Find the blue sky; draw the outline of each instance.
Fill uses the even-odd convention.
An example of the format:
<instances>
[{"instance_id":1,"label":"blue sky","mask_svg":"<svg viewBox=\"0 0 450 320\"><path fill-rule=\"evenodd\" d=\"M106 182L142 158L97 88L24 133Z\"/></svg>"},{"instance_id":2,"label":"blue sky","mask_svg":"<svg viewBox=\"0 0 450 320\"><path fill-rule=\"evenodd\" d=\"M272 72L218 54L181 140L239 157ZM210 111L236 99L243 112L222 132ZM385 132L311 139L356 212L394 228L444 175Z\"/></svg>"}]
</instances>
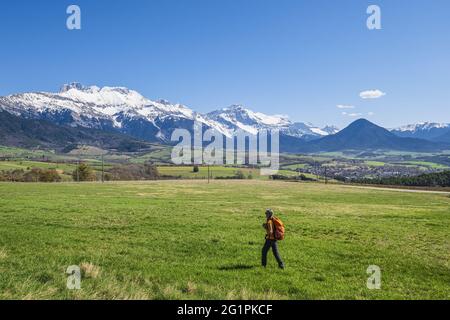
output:
<instances>
[{"instance_id":1,"label":"blue sky","mask_svg":"<svg viewBox=\"0 0 450 320\"><path fill-rule=\"evenodd\" d=\"M17 1L3 1L0 7L0 95L30 91L57 91L63 83L77 81L87 85L113 85L129 87L152 99L163 98L173 102L180 102L200 112L205 112L237 103L243 104L251 109L271 114L288 114L293 120L313 122L318 125L335 124L341 127L356 119L348 114L358 114L386 127L421 121L450 122L450 0L400 0L390 1L340 0L132 0L75 0ZM82 31L69 31L66 27L66 7L71 4L80 5L82 12ZM378 4L382 11L382 30L371 31L366 28L366 10L369 4ZM379 99L360 99L359 92L378 89L387 94ZM351 105L355 109L339 109L336 105Z\"/></svg>"}]
</instances>

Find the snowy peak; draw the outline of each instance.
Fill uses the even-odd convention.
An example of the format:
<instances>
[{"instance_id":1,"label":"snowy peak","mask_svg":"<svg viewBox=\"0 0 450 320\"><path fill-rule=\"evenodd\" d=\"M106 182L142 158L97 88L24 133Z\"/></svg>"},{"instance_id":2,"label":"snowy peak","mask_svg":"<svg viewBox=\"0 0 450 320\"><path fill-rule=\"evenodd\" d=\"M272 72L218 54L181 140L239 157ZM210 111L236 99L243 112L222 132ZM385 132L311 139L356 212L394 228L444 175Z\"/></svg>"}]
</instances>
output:
<instances>
[{"instance_id":1,"label":"snowy peak","mask_svg":"<svg viewBox=\"0 0 450 320\"><path fill-rule=\"evenodd\" d=\"M443 123L427 122L420 122L422 123L411 124L404 126L392 130L390 131L400 137L404 137L419 138L424 139L432 141L439 141L441 136L447 135L450 131L450 124Z\"/></svg>"},{"instance_id":2,"label":"snowy peak","mask_svg":"<svg viewBox=\"0 0 450 320\"><path fill-rule=\"evenodd\" d=\"M323 128L322 127L322 131L323 131L328 135L332 135L337 133L341 130L338 127L334 126L327 126Z\"/></svg>"},{"instance_id":3,"label":"snowy peak","mask_svg":"<svg viewBox=\"0 0 450 320\"><path fill-rule=\"evenodd\" d=\"M77 82L73 82L69 84L65 84L61 87L60 92L61 93L67 92L68 91L72 89L81 90L85 89L84 88L82 84Z\"/></svg>"},{"instance_id":4,"label":"snowy peak","mask_svg":"<svg viewBox=\"0 0 450 320\"><path fill-rule=\"evenodd\" d=\"M394 129L393 131L408 132L414 132L427 130L438 129L443 129L450 128L450 124L444 123L424 122L419 122L421 123L411 124Z\"/></svg>"},{"instance_id":5,"label":"snowy peak","mask_svg":"<svg viewBox=\"0 0 450 320\"><path fill-rule=\"evenodd\" d=\"M65 85L58 96L60 96L78 102L97 105L100 106L126 106L132 108L138 108L152 103L151 102L135 91L120 87L106 87L100 88L96 86L92 86L86 87L77 83Z\"/></svg>"},{"instance_id":6,"label":"snowy peak","mask_svg":"<svg viewBox=\"0 0 450 320\"><path fill-rule=\"evenodd\" d=\"M280 130L280 132L285 135L300 138L308 137L308 139L321 137L338 132L337 128L329 126L323 129L317 127L312 124L299 122L293 123L286 115L268 115L248 109L241 105L232 105L232 106L208 113L207 116L211 119L223 125L231 132L235 132L241 130L253 134L257 134L258 130L264 129L273 130Z\"/></svg>"},{"instance_id":7,"label":"snowy peak","mask_svg":"<svg viewBox=\"0 0 450 320\"><path fill-rule=\"evenodd\" d=\"M240 105L232 105L232 106L208 113L207 117L225 126L229 130L233 131L242 130L255 135L260 129L279 129L290 125L290 122L286 116L274 115L270 116L259 112L255 112Z\"/></svg>"},{"instance_id":8,"label":"snowy peak","mask_svg":"<svg viewBox=\"0 0 450 320\"><path fill-rule=\"evenodd\" d=\"M194 121L201 122L205 127L213 129L220 133L230 137L238 131L242 131L252 134L257 134L259 130L266 129L271 130L278 129L282 134L294 137L312 139L335 133L337 129L333 127L327 127L322 129L311 124L291 122L286 115L269 115L251 110L241 105L234 105L206 114L198 113L181 104L173 104L165 100L151 100L145 97L138 92L124 87L110 87L86 86L76 81L62 86L59 92L55 93L47 92L42 92L18 94L0 98L0 108L18 116L49 121L62 125L86 127L100 129L117 130L145 140L169 140L174 129L179 128L191 129Z\"/></svg>"},{"instance_id":9,"label":"snowy peak","mask_svg":"<svg viewBox=\"0 0 450 320\"><path fill-rule=\"evenodd\" d=\"M297 122L290 125L290 126L282 130L283 133L290 136L309 139L318 138L332 134L333 134L339 131L336 127L326 126L328 127L322 128L318 127L310 123Z\"/></svg>"},{"instance_id":10,"label":"snowy peak","mask_svg":"<svg viewBox=\"0 0 450 320\"><path fill-rule=\"evenodd\" d=\"M198 121L210 128L214 128L220 133L228 135L229 133L223 126L181 104L172 104L165 100L151 101L136 91L123 87L110 87L86 86L76 82L63 85L58 93L43 92L18 94L0 98L0 107L13 114L23 117L50 121L62 125L77 126L100 129L110 129L122 131L142 139L156 138L158 140L168 140L174 128L192 128L192 121Z\"/></svg>"},{"instance_id":11,"label":"snowy peak","mask_svg":"<svg viewBox=\"0 0 450 320\"><path fill-rule=\"evenodd\" d=\"M289 125L290 122L287 116L279 115L268 115L250 110L245 108L241 105L233 105L229 107L222 109L221 112L214 112L209 114L217 113L221 117L232 118L238 121L248 124L256 124L262 126L282 126Z\"/></svg>"},{"instance_id":12,"label":"snowy peak","mask_svg":"<svg viewBox=\"0 0 450 320\"><path fill-rule=\"evenodd\" d=\"M102 88L99 87L94 85L92 86L85 86L82 84L77 82L73 82L68 84L64 84L61 88L59 93L61 93L62 94L72 90L86 92L84 93L89 93L94 94L103 91L107 91L116 92L124 95L128 94L133 91L125 87L110 87L106 86Z\"/></svg>"},{"instance_id":13,"label":"snowy peak","mask_svg":"<svg viewBox=\"0 0 450 320\"><path fill-rule=\"evenodd\" d=\"M157 117L162 116L172 116L185 117L192 119L194 112L185 106L178 104L171 104L167 101L163 100L159 101L153 101L146 98L136 91L123 87L109 87L85 86L77 82L63 85L59 93L50 93L44 92L32 93L3 97L3 104L9 104L40 112L55 112L64 110L89 116L93 115L107 118L125 114L129 116L137 117L141 117L153 120Z\"/></svg>"}]
</instances>

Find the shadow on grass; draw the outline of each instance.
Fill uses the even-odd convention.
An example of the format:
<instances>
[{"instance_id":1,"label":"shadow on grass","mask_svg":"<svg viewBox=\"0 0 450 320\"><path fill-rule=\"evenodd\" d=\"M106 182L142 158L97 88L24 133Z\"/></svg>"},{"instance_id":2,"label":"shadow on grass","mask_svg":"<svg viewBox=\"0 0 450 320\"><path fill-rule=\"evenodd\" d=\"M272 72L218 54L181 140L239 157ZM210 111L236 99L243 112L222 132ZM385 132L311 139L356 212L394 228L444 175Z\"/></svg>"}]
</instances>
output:
<instances>
[{"instance_id":1,"label":"shadow on grass","mask_svg":"<svg viewBox=\"0 0 450 320\"><path fill-rule=\"evenodd\" d=\"M222 271L240 270L245 270L252 269L255 267L251 265L238 264L234 264L236 265L221 266L217 268Z\"/></svg>"}]
</instances>

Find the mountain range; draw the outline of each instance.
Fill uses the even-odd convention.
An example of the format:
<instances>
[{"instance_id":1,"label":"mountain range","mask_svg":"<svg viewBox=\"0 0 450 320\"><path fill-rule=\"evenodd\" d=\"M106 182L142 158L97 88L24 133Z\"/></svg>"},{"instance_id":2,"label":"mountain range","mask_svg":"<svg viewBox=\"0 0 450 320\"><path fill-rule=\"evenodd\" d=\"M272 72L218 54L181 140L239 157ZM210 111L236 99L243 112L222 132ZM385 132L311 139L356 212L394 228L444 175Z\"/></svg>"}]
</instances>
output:
<instances>
[{"instance_id":1,"label":"mountain range","mask_svg":"<svg viewBox=\"0 0 450 320\"><path fill-rule=\"evenodd\" d=\"M228 137L233 136L237 129L253 134L261 129L279 129L287 135L310 139L317 138L337 132L337 128L329 127L321 129L305 123L293 123L285 116L270 116L249 110L241 106L236 105L206 114L199 113L181 104L172 104L164 100L153 101L144 97L136 91L121 87L102 87L92 86L86 87L78 83L71 83L63 86L58 93L52 93L44 92L17 94L4 97L0 97L0 108L10 113L24 118L46 120L59 125L74 127L81 127L120 132L148 141L168 142L172 132L176 128L192 128L194 120L202 123L205 127L214 129Z\"/></svg>"},{"instance_id":2,"label":"mountain range","mask_svg":"<svg viewBox=\"0 0 450 320\"><path fill-rule=\"evenodd\" d=\"M318 152L325 151L329 152L345 150L392 150L405 151L430 152L445 149L450 146L445 144L422 139L405 137L400 137L391 132L386 129L376 125L365 119L359 119L350 124L349 126L337 133L317 140L312 141L306 144L303 149L304 152Z\"/></svg>"},{"instance_id":3,"label":"mountain range","mask_svg":"<svg viewBox=\"0 0 450 320\"><path fill-rule=\"evenodd\" d=\"M433 141L440 142L450 142L450 124L446 123L423 122L421 123L413 124L390 130L399 137L418 138Z\"/></svg>"},{"instance_id":4,"label":"mountain range","mask_svg":"<svg viewBox=\"0 0 450 320\"><path fill-rule=\"evenodd\" d=\"M179 128L191 130L195 121L202 123L205 128L213 129L227 137L233 137L238 130L255 135L260 129L280 130L280 147L283 152L307 152L334 151L348 149L382 149L412 151L430 151L446 148L450 140L450 125L427 123L406 126L389 131L362 119L356 121L342 131L334 126L318 127L309 123L293 122L286 115L268 115L250 110L240 105L235 105L205 114L199 113L181 104L172 104L165 100L154 101L146 98L136 91L121 87L110 87L84 86L78 83L72 83L63 86L58 93L38 92L17 94L0 97L0 145L35 146L58 148L64 148L69 144L91 144L107 148L133 150L126 145L139 148L144 142L154 142L169 144L172 131Z\"/></svg>"}]
</instances>

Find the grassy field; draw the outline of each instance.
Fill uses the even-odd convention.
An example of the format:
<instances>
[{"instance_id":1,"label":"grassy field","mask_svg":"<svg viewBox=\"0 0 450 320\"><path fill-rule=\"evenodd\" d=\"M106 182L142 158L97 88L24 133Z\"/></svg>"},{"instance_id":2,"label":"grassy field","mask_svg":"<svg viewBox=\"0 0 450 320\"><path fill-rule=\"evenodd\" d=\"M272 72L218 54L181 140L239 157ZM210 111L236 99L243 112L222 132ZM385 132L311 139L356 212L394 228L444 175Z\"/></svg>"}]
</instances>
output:
<instances>
[{"instance_id":1,"label":"grassy field","mask_svg":"<svg viewBox=\"0 0 450 320\"><path fill-rule=\"evenodd\" d=\"M42 162L34 161L19 160L15 161L0 161L0 170L10 170L21 169L26 171L33 168L49 169L53 169L71 172L77 167L75 165L64 163Z\"/></svg>"},{"instance_id":2,"label":"grassy field","mask_svg":"<svg viewBox=\"0 0 450 320\"><path fill-rule=\"evenodd\" d=\"M3 146L0 145L0 156L19 157L35 157L50 156L54 155L52 152L40 150L31 150L13 147L9 147Z\"/></svg>"},{"instance_id":3,"label":"grassy field","mask_svg":"<svg viewBox=\"0 0 450 320\"><path fill-rule=\"evenodd\" d=\"M193 172L193 166L158 166L158 172L163 175L179 176L185 179L206 179L208 175L208 168L205 166L200 166L198 172ZM232 176L236 174L240 169L247 177L249 174L256 175L260 174L258 169L251 169L243 168L241 169L232 167L216 166L210 166L210 174L212 174L212 177L221 177Z\"/></svg>"},{"instance_id":4,"label":"grassy field","mask_svg":"<svg viewBox=\"0 0 450 320\"><path fill-rule=\"evenodd\" d=\"M401 165L414 165L422 167L437 169L441 169L445 170L450 168L447 166L431 162L423 161L404 161L406 162L402 162Z\"/></svg>"},{"instance_id":5,"label":"grassy field","mask_svg":"<svg viewBox=\"0 0 450 320\"><path fill-rule=\"evenodd\" d=\"M6 171L20 169L26 171L28 171L34 168L49 169L53 169L67 174L62 175L64 180L70 179L70 176L77 166L76 161L70 162L63 162L61 163L48 161L35 161L16 159L12 159L14 160L0 161L0 171L4 169ZM205 166L199 166L199 172L193 172L193 166L170 166L164 165L162 166L157 166L158 170L161 175L177 177L184 179L207 179L208 173L208 168ZM223 166L210 166L210 173L212 178L223 177L235 177L238 171L240 171L244 174L247 179L250 175L254 179L268 180L270 176L260 176L260 169L242 167L242 168ZM102 169L102 162L97 159L83 159L82 161L88 164L92 169L98 173L100 173ZM292 170L279 170L279 175L290 176L296 176L299 174ZM115 164L106 162L103 165L104 170L107 171L112 168ZM303 174L310 178L315 178L312 174ZM144 162L133 162L136 163L145 163Z\"/></svg>"},{"instance_id":6,"label":"grassy field","mask_svg":"<svg viewBox=\"0 0 450 320\"><path fill-rule=\"evenodd\" d=\"M10 160L6 161L0 161L0 170L6 170L4 171L19 169L26 171L28 171L34 168L49 169L65 172L70 174L77 168L76 162L72 163L62 162L64 163L52 162L37 161L19 160ZM82 161L86 163L95 171L101 171L102 167L101 161L89 159ZM103 166L104 170L110 169L113 165L106 163Z\"/></svg>"},{"instance_id":7,"label":"grassy field","mask_svg":"<svg viewBox=\"0 0 450 320\"><path fill-rule=\"evenodd\" d=\"M208 185L205 180L190 181L165 181L141 183L74 184L0 184L0 299L41 299L197 299L263 299L414 299L450 299L450 200L449 195L394 192L309 183L288 183L269 181L213 181ZM287 268L279 271L271 254L267 270L259 266L260 250L264 240L263 215L265 207L272 207L287 224L287 237L279 246ZM66 267L79 264L83 271L82 290L66 290ZM382 290L369 290L366 286L368 265L378 265L382 271Z\"/></svg>"},{"instance_id":8,"label":"grassy field","mask_svg":"<svg viewBox=\"0 0 450 320\"><path fill-rule=\"evenodd\" d=\"M365 161L365 164L369 166L378 167L386 165L386 163L378 161Z\"/></svg>"},{"instance_id":9,"label":"grassy field","mask_svg":"<svg viewBox=\"0 0 450 320\"><path fill-rule=\"evenodd\" d=\"M193 166L158 166L158 171L161 175L165 175L177 177L180 177L184 179L207 179L208 175L208 166L200 166L198 172L193 172ZM210 174L212 178L223 177L232 177L236 175L240 171L244 174L246 178L251 175L253 179L268 180L270 176L264 176L260 175L260 169L250 168L242 168L222 166L210 166ZM299 174L294 171L290 170L279 170L277 174L288 176L296 176ZM312 177L312 175L306 174L306 176Z\"/></svg>"}]
</instances>

